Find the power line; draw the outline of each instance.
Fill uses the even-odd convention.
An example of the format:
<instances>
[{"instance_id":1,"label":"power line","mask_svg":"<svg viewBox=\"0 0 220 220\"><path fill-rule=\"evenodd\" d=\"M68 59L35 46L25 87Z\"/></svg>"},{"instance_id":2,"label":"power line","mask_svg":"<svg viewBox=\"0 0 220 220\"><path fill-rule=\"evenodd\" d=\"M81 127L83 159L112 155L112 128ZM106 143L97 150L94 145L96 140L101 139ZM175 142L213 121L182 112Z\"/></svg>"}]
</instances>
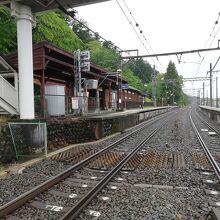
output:
<instances>
[{"instance_id":1,"label":"power line","mask_svg":"<svg viewBox=\"0 0 220 220\"><path fill-rule=\"evenodd\" d=\"M204 48L207 48L205 47L209 44L208 43L212 36L215 30L215 29L219 22L220 16L220 11L218 14L218 17L214 24L214 25L210 34L205 44ZM207 53L202 57L200 57L199 62L200 63L197 68L196 75L198 74L202 63L204 60L207 54ZM209 49L210 48L215 38L216 37L219 30L220 29L218 29L213 39L209 45Z\"/></svg>"},{"instance_id":2,"label":"power line","mask_svg":"<svg viewBox=\"0 0 220 220\"><path fill-rule=\"evenodd\" d=\"M210 48L212 46L213 42L215 39L220 29L220 25L219 27L211 42L210 43L208 48ZM206 53L202 59L202 62L204 60L207 54L207 51Z\"/></svg>"},{"instance_id":3,"label":"power line","mask_svg":"<svg viewBox=\"0 0 220 220\"><path fill-rule=\"evenodd\" d=\"M125 12L121 5L118 1L119 0L116 0L116 2L120 8L122 12L126 18L129 24L130 24L136 35L140 41L142 45L143 45L146 50L148 54L150 54L146 46L143 41L140 37L134 26ZM156 65L155 60L154 62L153 58L151 58L154 64Z\"/></svg>"},{"instance_id":4,"label":"power line","mask_svg":"<svg viewBox=\"0 0 220 220\"><path fill-rule=\"evenodd\" d=\"M216 26L218 23L220 16L220 11L219 14L218 18L215 22L211 32L204 46L205 49L214 31Z\"/></svg>"},{"instance_id":5,"label":"power line","mask_svg":"<svg viewBox=\"0 0 220 220\"><path fill-rule=\"evenodd\" d=\"M212 69L213 71L214 69L218 63L220 59L220 55L216 62L213 68Z\"/></svg>"},{"instance_id":6,"label":"power line","mask_svg":"<svg viewBox=\"0 0 220 220\"><path fill-rule=\"evenodd\" d=\"M66 10L62 4L57 0L54 1L56 2L58 6L58 10L59 9L67 15L69 16L83 26L95 35L98 35L100 39L105 40L103 41L109 42L109 43L120 51L122 51L122 49L117 46L110 41L101 36L100 34L94 31L90 28L87 26L82 22L76 18L75 17L75 10L73 13Z\"/></svg>"},{"instance_id":7,"label":"power line","mask_svg":"<svg viewBox=\"0 0 220 220\"><path fill-rule=\"evenodd\" d=\"M122 59L137 58L151 57L162 56L180 55L185 54L193 53L204 52L209 51L220 50L220 47L217 47L215 48L199 49L186 51L172 52L167 53L153 54L144 55L134 56L126 56L122 57Z\"/></svg>"},{"instance_id":8,"label":"power line","mask_svg":"<svg viewBox=\"0 0 220 220\"><path fill-rule=\"evenodd\" d=\"M135 23L135 25L139 30L139 32L142 36L143 34L143 39L144 39L148 46L154 54L155 54L155 53L146 37L144 34L142 29L141 29L139 24L133 15L133 14L125 1L126 0L123 0L123 2L125 6L130 14L132 18ZM161 67L164 69L163 65L161 63L158 58L157 56L156 58L158 61Z\"/></svg>"}]
</instances>

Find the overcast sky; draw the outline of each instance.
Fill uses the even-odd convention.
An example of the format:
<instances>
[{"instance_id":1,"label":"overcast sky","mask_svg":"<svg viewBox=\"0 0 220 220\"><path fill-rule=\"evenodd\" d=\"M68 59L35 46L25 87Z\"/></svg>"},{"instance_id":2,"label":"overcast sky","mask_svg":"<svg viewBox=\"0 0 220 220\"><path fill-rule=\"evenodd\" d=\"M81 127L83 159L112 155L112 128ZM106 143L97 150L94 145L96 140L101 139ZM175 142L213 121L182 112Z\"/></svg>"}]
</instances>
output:
<instances>
[{"instance_id":1,"label":"overcast sky","mask_svg":"<svg viewBox=\"0 0 220 220\"><path fill-rule=\"evenodd\" d=\"M206 47L210 47L211 40L216 36L211 47L217 47L217 42L220 37L220 31L217 32L220 26L220 19L219 24L214 25L219 16L220 8L220 0L161 0L124 0L130 10L129 13L123 0L118 1L134 26L135 22L129 14L131 12L133 16L138 23L144 35L155 53L163 53L204 48L208 39L210 39ZM148 53L140 41L115 0L111 0L103 3L96 4L75 8L78 12L78 17L86 20L89 24L90 28L97 32L106 39L110 40L123 50L130 49L139 49L140 56ZM155 58L155 64L150 57L146 59L152 65L156 64L156 68L161 72L165 72L170 59L175 62L178 72L182 77L206 76L210 62L214 65L220 55L220 51L207 53L204 60L200 66L196 63L190 62L199 62L200 58L198 54L183 55L181 60L188 63L178 63L176 56L163 57L159 57L160 65ZM185 87L189 89L202 87L202 82L197 83L186 83ZM147 47L148 51L152 54L151 50L143 38L143 35L139 35ZM215 69L220 70L220 61ZM206 90L208 90L209 83L206 81ZM215 25L215 29L210 38L209 37ZM213 77L220 76L220 73L214 75ZM199 54L203 57L205 53Z\"/></svg>"}]
</instances>

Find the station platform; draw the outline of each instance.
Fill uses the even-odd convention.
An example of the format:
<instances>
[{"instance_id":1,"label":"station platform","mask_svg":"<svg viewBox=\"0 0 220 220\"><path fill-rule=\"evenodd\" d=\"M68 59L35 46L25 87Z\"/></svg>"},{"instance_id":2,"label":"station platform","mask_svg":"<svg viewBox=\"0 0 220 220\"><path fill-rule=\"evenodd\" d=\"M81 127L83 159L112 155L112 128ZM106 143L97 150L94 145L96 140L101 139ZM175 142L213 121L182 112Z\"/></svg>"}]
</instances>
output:
<instances>
[{"instance_id":1,"label":"station platform","mask_svg":"<svg viewBox=\"0 0 220 220\"><path fill-rule=\"evenodd\" d=\"M101 111L97 113L91 113L83 116L83 118L88 119L101 119L99 120L106 119L111 119L121 117L125 117L130 115L143 113L150 112L158 110L174 108L171 106L165 106L163 107L151 107L144 109L140 108L134 109L128 109L121 111Z\"/></svg>"},{"instance_id":2,"label":"station platform","mask_svg":"<svg viewBox=\"0 0 220 220\"><path fill-rule=\"evenodd\" d=\"M199 105L200 110L205 114L211 119L217 122L218 123L220 123L220 108L213 107L201 105Z\"/></svg>"},{"instance_id":3,"label":"station platform","mask_svg":"<svg viewBox=\"0 0 220 220\"><path fill-rule=\"evenodd\" d=\"M134 126L138 124L155 116L166 112L176 107L170 106L166 106L164 107L158 107L142 109L132 109L123 111L115 112L101 112L98 114L94 114L83 116L85 120L89 121L93 128L94 134L94 138L98 140L109 135L117 132L121 132L124 130Z\"/></svg>"}]
</instances>

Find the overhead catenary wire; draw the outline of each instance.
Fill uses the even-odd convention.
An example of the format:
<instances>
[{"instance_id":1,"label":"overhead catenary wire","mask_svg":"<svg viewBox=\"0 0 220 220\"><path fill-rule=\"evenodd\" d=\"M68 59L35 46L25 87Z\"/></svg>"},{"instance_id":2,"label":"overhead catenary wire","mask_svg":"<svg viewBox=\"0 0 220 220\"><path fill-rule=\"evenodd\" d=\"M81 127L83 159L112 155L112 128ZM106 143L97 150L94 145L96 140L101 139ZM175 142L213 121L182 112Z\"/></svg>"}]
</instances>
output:
<instances>
[{"instance_id":1,"label":"overhead catenary wire","mask_svg":"<svg viewBox=\"0 0 220 220\"><path fill-rule=\"evenodd\" d=\"M220 25L214 36L213 37L212 41L210 43L208 48L211 48L212 45L220 29ZM202 62L204 60L208 52L207 51L202 59Z\"/></svg>"},{"instance_id":2,"label":"overhead catenary wire","mask_svg":"<svg viewBox=\"0 0 220 220\"><path fill-rule=\"evenodd\" d=\"M111 45L120 51L124 51L122 49L114 44L110 41L103 37L98 33L94 31L90 28L87 26L82 22L75 17L74 14L66 10L64 6L57 0L54 1L56 2L58 6L58 10L59 9L64 13L69 16L83 26L88 30L95 35L98 35L100 39L101 39L107 42L110 42Z\"/></svg>"},{"instance_id":3,"label":"overhead catenary wire","mask_svg":"<svg viewBox=\"0 0 220 220\"><path fill-rule=\"evenodd\" d=\"M213 67L212 70L214 70L220 59L220 55Z\"/></svg>"},{"instance_id":4,"label":"overhead catenary wire","mask_svg":"<svg viewBox=\"0 0 220 220\"><path fill-rule=\"evenodd\" d=\"M220 15L220 11L218 14L218 17L214 24L214 25L210 34L209 35L209 36L205 44L204 48L206 48L216 28L216 27L219 23ZM199 73L202 62L204 61L206 56L208 52L207 51L203 57L201 55L199 59L199 64L197 68L196 75ZM220 27L219 27L216 33L213 38L213 39L210 43L208 48L210 48L215 38L216 37L218 32L219 32Z\"/></svg>"},{"instance_id":5,"label":"overhead catenary wire","mask_svg":"<svg viewBox=\"0 0 220 220\"><path fill-rule=\"evenodd\" d=\"M220 11L219 14L217 15L219 15L216 21L215 22L211 32L204 46L205 49L206 47L207 46L210 39L212 35L213 34L217 24L218 24L220 16Z\"/></svg>"},{"instance_id":6,"label":"overhead catenary wire","mask_svg":"<svg viewBox=\"0 0 220 220\"><path fill-rule=\"evenodd\" d=\"M123 0L123 2L128 11L132 18L134 22L136 27L139 29L139 33L143 36L144 41L145 41L152 52L154 55L155 53L149 42L146 37L145 34L144 34L142 29L141 29L139 24L135 18L133 14L128 6L128 4L124 1L126 0ZM158 61L161 67L164 69L164 68L160 61L158 57L155 58L158 60Z\"/></svg>"},{"instance_id":7,"label":"overhead catenary wire","mask_svg":"<svg viewBox=\"0 0 220 220\"><path fill-rule=\"evenodd\" d=\"M116 0L116 2L124 15L129 24L130 24L136 35L147 52L149 54L150 54L149 51L146 46L144 42L139 35L131 21L125 12L118 0ZM155 65L156 67L157 65L155 62L153 58L151 58L151 59ZM161 69L160 72L162 72Z\"/></svg>"},{"instance_id":8,"label":"overhead catenary wire","mask_svg":"<svg viewBox=\"0 0 220 220\"><path fill-rule=\"evenodd\" d=\"M117 3L124 15L131 26L137 36L144 47L145 47L144 43L138 34L134 27L132 23L128 17L124 10L118 1L119 0L116 0ZM149 52L147 48L145 48L147 52L148 54Z\"/></svg>"}]
</instances>

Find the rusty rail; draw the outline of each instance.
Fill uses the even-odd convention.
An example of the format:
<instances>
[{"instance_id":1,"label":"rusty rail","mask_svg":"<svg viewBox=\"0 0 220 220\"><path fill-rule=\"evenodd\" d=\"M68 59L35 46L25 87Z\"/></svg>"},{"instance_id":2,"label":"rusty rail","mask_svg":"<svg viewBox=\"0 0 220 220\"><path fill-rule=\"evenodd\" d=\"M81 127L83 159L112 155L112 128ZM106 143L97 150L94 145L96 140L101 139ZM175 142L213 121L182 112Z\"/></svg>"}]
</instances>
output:
<instances>
[{"instance_id":1,"label":"rusty rail","mask_svg":"<svg viewBox=\"0 0 220 220\"><path fill-rule=\"evenodd\" d=\"M64 220L72 220L76 218L80 213L91 201L112 179L123 167L143 146L148 140L164 126L167 122L167 120L158 128L157 128L149 135L135 148L118 163L106 176L89 191L79 202L64 215L61 219Z\"/></svg>"},{"instance_id":2,"label":"rusty rail","mask_svg":"<svg viewBox=\"0 0 220 220\"><path fill-rule=\"evenodd\" d=\"M197 129L195 124L192 119L191 112L190 113L190 118L191 124L196 135L202 147L202 148L206 155L208 159L216 174L219 180L220 180L220 169L218 165L208 148L202 138L200 134L199 133L198 129Z\"/></svg>"},{"instance_id":3,"label":"rusty rail","mask_svg":"<svg viewBox=\"0 0 220 220\"><path fill-rule=\"evenodd\" d=\"M145 124L136 130L125 136L101 150L88 157L72 166L66 170L46 181L42 183L34 188L19 196L11 201L0 207L0 218L1 218L11 213L38 195L42 193L61 181L69 176L74 172L79 169L91 162L94 159L111 149L125 140L130 136L137 133L145 127L159 120L165 116L163 115L156 118L153 118L148 121L142 124ZM168 115L170 114L169 112Z\"/></svg>"}]
</instances>

